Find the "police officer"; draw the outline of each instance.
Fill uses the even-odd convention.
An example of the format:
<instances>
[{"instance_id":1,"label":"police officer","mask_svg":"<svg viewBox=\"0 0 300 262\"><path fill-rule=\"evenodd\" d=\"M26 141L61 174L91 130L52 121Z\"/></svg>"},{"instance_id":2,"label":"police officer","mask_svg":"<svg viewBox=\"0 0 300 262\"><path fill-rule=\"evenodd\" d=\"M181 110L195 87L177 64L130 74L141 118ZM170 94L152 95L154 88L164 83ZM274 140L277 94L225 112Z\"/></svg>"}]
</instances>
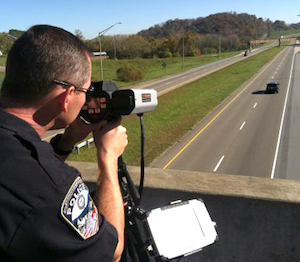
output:
<instances>
[{"instance_id":1,"label":"police officer","mask_svg":"<svg viewBox=\"0 0 300 262\"><path fill-rule=\"evenodd\" d=\"M46 25L39 25L31 28L15 41L7 57L6 75L2 85L0 101L0 139L1 143L0 158L0 261L119 261L123 250L124 226L124 212L117 174L117 159L123 152L128 142L125 128L118 123L108 123L102 122L90 125L84 123L77 117L92 89L91 84L91 62L87 50L82 42L72 34L60 28ZM73 146L87 136L92 131L96 147L99 168L96 198L92 199L78 171L64 163ZM50 144L40 139L47 130L67 127L64 134L54 137Z\"/></svg>"}]
</instances>

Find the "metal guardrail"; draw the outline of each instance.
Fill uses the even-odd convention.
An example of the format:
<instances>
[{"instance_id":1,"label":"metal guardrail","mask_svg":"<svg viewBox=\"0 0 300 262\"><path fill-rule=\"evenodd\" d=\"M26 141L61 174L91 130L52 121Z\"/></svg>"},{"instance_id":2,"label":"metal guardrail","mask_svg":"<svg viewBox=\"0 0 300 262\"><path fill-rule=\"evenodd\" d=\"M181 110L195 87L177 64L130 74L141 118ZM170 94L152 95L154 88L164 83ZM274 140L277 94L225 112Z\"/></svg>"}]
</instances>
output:
<instances>
[{"instance_id":1,"label":"metal guardrail","mask_svg":"<svg viewBox=\"0 0 300 262\"><path fill-rule=\"evenodd\" d=\"M284 38L283 36L283 38L269 39L265 39L251 40L250 43L253 44L258 44L262 43L275 42L277 41L278 43L279 39L281 40L279 41L285 42L289 41L298 40L300 39L300 37L290 37Z\"/></svg>"},{"instance_id":2,"label":"metal guardrail","mask_svg":"<svg viewBox=\"0 0 300 262\"><path fill-rule=\"evenodd\" d=\"M88 146L88 148L90 148L90 144L94 142L94 138L89 138L91 139L88 139L79 143L75 145L74 150L76 150L79 155L80 153L80 149L86 146Z\"/></svg>"}]
</instances>

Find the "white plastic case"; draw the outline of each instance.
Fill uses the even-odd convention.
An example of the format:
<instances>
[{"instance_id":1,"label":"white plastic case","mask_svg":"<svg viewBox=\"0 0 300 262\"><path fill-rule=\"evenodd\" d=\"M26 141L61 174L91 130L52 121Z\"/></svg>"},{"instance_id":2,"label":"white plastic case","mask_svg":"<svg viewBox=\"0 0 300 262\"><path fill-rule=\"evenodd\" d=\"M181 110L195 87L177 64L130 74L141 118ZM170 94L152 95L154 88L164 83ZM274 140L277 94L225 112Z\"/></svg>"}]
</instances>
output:
<instances>
[{"instance_id":1,"label":"white plastic case","mask_svg":"<svg viewBox=\"0 0 300 262\"><path fill-rule=\"evenodd\" d=\"M214 243L218 237L215 227L216 223L212 221L204 203L201 199L194 199L184 202L178 201L174 202L167 206L155 209L149 212L147 220L149 227L157 249L160 256L170 259L191 254L201 250L202 248Z\"/></svg>"}]
</instances>

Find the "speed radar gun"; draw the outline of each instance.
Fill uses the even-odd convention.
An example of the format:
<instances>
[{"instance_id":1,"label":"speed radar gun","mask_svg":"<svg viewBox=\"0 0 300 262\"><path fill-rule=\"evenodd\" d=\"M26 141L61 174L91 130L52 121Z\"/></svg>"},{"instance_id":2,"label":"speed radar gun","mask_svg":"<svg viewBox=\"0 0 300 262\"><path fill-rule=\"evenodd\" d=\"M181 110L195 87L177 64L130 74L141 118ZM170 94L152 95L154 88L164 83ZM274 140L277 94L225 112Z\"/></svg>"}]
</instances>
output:
<instances>
[{"instance_id":1,"label":"speed radar gun","mask_svg":"<svg viewBox=\"0 0 300 262\"><path fill-rule=\"evenodd\" d=\"M143 189L145 172L144 167L144 128L143 113L153 111L157 105L157 92L153 89L122 89L118 90L114 82L110 81L93 82L94 90L89 100L83 107L80 114L82 119L88 123L92 123L104 120L110 121L119 116L126 115L136 114L140 117L141 129L141 174L139 187L136 187L132 180L122 157L119 158L118 167L119 184L122 192L125 210L125 241L124 250L121 261L130 262L149 262L170 261L175 258L184 257L199 251L215 242L218 236L215 227L216 223L212 221L204 203L201 199L196 199L185 201L176 201L165 206L151 210L146 212L140 205Z\"/></svg>"},{"instance_id":2,"label":"speed radar gun","mask_svg":"<svg viewBox=\"0 0 300 262\"><path fill-rule=\"evenodd\" d=\"M89 123L93 123L98 122L102 120L107 120L109 121L118 116L136 114L142 114L154 110L158 103L156 90L152 89L122 89L118 90L115 83L112 81L102 81L98 82L93 82L92 85L94 87L94 91L91 93L90 98L83 107L80 113L80 117L85 121Z\"/></svg>"}]
</instances>

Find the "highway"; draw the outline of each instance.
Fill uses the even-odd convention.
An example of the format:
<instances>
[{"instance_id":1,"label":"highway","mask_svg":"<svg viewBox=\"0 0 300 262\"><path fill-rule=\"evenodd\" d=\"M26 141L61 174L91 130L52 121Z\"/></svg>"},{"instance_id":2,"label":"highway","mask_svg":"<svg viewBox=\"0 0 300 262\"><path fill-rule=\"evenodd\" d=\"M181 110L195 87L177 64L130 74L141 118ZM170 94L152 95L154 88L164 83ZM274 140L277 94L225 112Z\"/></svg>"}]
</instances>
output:
<instances>
[{"instance_id":1,"label":"highway","mask_svg":"<svg viewBox=\"0 0 300 262\"><path fill-rule=\"evenodd\" d=\"M139 84L133 86L125 87L123 88L140 88L155 89L159 96L171 91L184 85L190 83L199 79L207 75L240 61L257 54L270 48L277 45L279 43L275 42L271 44L257 49L253 49L249 55L245 57L242 53L236 56L227 58L225 59L221 59L218 61L185 71L184 72L156 79L150 81L146 81ZM43 140L48 141L54 136L58 133L61 133L65 130L61 129L56 131L55 130L46 132L44 136L43 135Z\"/></svg>"},{"instance_id":2,"label":"highway","mask_svg":"<svg viewBox=\"0 0 300 262\"><path fill-rule=\"evenodd\" d=\"M273 178L285 178L300 179L298 173L300 165L300 118L300 91L295 88L299 85L299 79L294 76L294 71L299 70L300 62L299 55L293 56L299 48L292 45L287 47L253 79L238 90L218 107L216 111L211 114L176 144L168 150L151 165L155 167L204 172L255 176ZM265 85L269 81L279 81L280 87L278 94L268 94L264 93ZM286 174L293 170L293 177ZM292 110L295 106L299 111ZM289 117L285 117L289 113Z\"/></svg>"}]
</instances>

